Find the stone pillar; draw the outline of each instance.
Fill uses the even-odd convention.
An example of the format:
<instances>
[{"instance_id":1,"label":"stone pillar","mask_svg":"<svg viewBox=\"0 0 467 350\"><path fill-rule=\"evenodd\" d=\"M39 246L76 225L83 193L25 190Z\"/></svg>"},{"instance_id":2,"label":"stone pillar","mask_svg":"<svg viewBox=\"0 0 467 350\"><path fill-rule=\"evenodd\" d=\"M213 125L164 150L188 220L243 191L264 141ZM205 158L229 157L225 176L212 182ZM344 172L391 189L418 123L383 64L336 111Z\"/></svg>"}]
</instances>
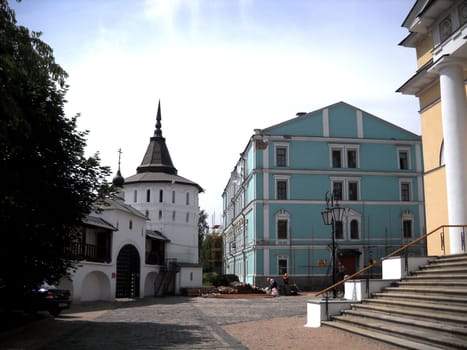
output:
<instances>
[{"instance_id":1,"label":"stone pillar","mask_svg":"<svg viewBox=\"0 0 467 350\"><path fill-rule=\"evenodd\" d=\"M444 146L444 155L446 170L448 217L450 225L460 225L467 224L467 108L465 92L465 87L463 75L463 67L461 62L447 61L439 66L441 98L441 104L443 128ZM450 254L463 253L461 242L461 229L450 228Z\"/></svg>"}]
</instances>

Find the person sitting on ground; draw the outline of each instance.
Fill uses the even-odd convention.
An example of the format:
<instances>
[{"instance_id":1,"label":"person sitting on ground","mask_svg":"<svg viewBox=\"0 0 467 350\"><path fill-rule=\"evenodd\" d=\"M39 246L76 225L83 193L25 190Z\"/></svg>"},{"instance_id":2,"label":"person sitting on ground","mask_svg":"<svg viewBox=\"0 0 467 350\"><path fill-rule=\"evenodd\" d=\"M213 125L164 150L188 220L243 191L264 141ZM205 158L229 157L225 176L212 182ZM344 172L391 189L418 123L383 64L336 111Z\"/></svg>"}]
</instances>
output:
<instances>
[{"instance_id":1,"label":"person sitting on ground","mask_svg":"<svg viewBox=\"0 0 467 350\"><path fill-rule=\"evenodd\" d=\"M278 288L277 287L277 283L274 278L270 277L268 277L267 280L268 284L267 288L268 294L272 295L273 296L279 296Z\"/></svg>"}]
</instances>

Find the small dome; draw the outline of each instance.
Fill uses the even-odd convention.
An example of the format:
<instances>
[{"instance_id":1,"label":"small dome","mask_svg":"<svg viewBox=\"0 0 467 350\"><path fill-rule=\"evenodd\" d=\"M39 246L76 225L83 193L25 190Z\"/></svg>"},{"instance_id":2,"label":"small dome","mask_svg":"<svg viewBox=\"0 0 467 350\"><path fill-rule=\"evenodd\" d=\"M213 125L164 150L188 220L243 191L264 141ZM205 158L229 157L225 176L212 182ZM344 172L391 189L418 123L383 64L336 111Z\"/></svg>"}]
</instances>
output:
<instances>
[{"instance_id":1,"label":"small dome","mask_svg":"<svg viewBox=\"0 0 467 350\"><path fill-rule=\"evenodd\" d=\"M116 187L122 188L124 183L124 179L122 175L121 174L120 170L118 170L116 175L115 176L112 181L113 185Z\"/></svg>"}]
</instances>

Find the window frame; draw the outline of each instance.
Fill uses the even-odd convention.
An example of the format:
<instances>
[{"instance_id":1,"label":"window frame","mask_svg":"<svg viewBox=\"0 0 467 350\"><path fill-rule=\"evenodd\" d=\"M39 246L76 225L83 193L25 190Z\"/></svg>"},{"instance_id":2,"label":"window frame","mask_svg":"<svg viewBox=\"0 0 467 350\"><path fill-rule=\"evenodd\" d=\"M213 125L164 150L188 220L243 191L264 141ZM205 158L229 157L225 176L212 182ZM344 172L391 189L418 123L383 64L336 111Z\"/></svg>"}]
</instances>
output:
<instances>
[{"instance_id":1,"label":"window frame","mask_svg":"<svg viewBox=\"0 0 467 350\"><path fill-rule=\"evenodd\" d=\"M282 275L286 273L288 273L288 269L289 265L288 260L289 262L289 257L286 255L278 255L277 258L277 269L278 275ZM285 262L285 270L283 264L281 267L281 262Z\"/></svg>"},{"instance_id":2,"label":"window frame","mask_svg":"<svg viewBox=\"0 0 467 350\"><path fill-rule=\"evenodd\" d=\"M330 168L335 169L356 169L360 168L360 157L359 155L360 145L356 144L329 144ZM355 152L355 164L350 164L349 159L349 152ZM340 160L340 166L336 166L335 161L334 153L339 154Z\"/></svg>"},{"instance_id":3,"label":"window frame","mask_svg":"<svg viewBox=\"0 0 467 350\"><path fill-rule=\"evenodd\" d=\"M289 165L289 149L288 144L284 145L285 144L276 144L275 147L275 166L278 167L282 168L290 166ZM283 155L279 155L279 151L284 151Z\"/></svg>"},{"instance_id":4,"label":"window frame","mask_svg":"<svg viewBox=\"0 0 467 350\"><path fill-rule=\"evenodd\" d=\"M280 176L276 176L278 177L275 177L275 194L274 198L277 200L288 200L290 191L289 184L290 181L289 177ZM281 183L285 184L285 196L282 196L282 188L280 193L279 189L279 184L283 184ZM281 196L278 195L281 194Z\"/></svg>"},{"instance_id":5,"label":"window frame","mask_svg":"<svg viewBox=\"0 0 467 350\"><path fill-rule=\"evenodd\" d=\"M412 200L413 197L412 192L412 180L402 179L399 182L399 189L400 197L400 201L407 202L413 201ZM408 188L406 189L403 188L406 184ZM405 197L405 194L407 194L407 197Z\"/></svg>"},{"instance_id":6,"label":"window frame","mask_svg":"<svg viewBox=\"0 0 467 350\"><path fill-rule=\"evenodd\" d=\"M410 170L411 168L411 161L410 148L408 147L398 147L397 150L397 165L399 170ZM404 168L401 163L402 163L402 160L401 155L405 153L406 155L406 167Z\"/></svg>"}]
</instances>

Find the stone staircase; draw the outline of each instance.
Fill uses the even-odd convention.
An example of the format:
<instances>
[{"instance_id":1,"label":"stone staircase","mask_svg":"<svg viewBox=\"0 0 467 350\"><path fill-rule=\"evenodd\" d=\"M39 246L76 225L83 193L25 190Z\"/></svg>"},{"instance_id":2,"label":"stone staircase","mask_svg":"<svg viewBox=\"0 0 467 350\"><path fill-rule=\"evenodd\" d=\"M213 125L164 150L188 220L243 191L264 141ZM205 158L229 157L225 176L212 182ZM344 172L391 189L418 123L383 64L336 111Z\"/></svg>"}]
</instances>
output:
<instances>
[{"instance_id":1,"label":"stone staircase","mask_svg":"<svg viewBox=\"0 0 467 350\"><path fill-rule=\"evenodd\" d=\"M343 311L341 315L333 317L331 321L324 321L323 325L330 326L392 344L403 348L421 350L448 349L467 349L467 255L454 255L452 256L440 257L404 279L379 293L374 293L372 297L352 306L350 310Z\"/></svg>"}]
</instances>

